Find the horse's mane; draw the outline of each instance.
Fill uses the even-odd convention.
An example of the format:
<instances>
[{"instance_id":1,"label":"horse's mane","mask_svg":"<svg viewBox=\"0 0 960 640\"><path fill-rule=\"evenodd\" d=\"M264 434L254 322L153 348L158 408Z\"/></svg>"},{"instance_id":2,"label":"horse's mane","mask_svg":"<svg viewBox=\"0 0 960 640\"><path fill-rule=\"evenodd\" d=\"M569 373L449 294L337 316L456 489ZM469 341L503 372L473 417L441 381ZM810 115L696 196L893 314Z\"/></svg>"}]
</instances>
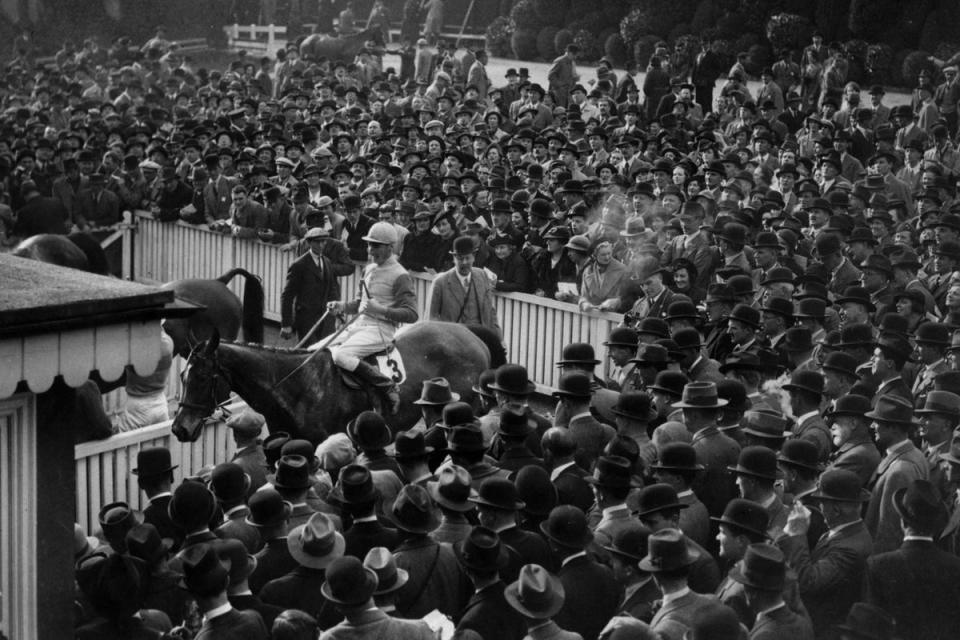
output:
<instances>
[{"instance_id":1,"label":"horse's mane","mask_svg":"<svg viewBox=\"0 0 960 640\"><path fill-rule=\"evenodd\" d=\"M301 355L314 354L327 349L314 350L303 348L284 347L278 346L272 346L256 343L238 340L234 341L222 341L221 344L235 346L252 348L257 350L288 355Z\"/></svg>"}]
</instances>

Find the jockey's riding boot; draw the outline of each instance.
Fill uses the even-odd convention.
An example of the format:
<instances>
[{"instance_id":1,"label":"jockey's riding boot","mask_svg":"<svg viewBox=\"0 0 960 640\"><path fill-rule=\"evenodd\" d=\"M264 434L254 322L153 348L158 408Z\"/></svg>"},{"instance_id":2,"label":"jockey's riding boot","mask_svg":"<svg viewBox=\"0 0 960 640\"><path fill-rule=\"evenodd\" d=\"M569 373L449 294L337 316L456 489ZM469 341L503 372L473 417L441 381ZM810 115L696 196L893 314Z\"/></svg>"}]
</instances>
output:
<instances>
[{"instance_id":1,"label":"jockey's riding boot","mask_svg":"<svg viewBox=\"0 0 960 640\"><path fill-rule=\"evenodd\" d=\"M382 373L378 368L371 365L366 362L361 361L353 372L358 375L365 381L378 388L384 395L388 403L387 408L392 416L399 412L400 402L399 389L393 380Z\"/></svg>"}]
</instances>

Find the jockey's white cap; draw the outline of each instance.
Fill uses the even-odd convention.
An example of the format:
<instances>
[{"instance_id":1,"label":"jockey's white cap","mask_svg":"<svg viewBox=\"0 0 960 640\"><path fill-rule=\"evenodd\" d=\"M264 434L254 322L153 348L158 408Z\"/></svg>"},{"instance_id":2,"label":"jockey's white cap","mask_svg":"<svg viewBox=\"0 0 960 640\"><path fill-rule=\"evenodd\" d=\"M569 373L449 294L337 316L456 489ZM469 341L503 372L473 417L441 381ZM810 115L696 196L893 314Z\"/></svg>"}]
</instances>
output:
<instances>
[{"instance_id":1,"label":"jockey's white cap","mask_svg":"<svg viewBox=\"0 0 960 640\"><path fill-rule=\"evenodd\" d=\"M398 241L398 235L395 227L391 223L385 222L378 222L371 227L367 235L363 237L364 242L393 245Z\"/></svg>"}]
</instances>

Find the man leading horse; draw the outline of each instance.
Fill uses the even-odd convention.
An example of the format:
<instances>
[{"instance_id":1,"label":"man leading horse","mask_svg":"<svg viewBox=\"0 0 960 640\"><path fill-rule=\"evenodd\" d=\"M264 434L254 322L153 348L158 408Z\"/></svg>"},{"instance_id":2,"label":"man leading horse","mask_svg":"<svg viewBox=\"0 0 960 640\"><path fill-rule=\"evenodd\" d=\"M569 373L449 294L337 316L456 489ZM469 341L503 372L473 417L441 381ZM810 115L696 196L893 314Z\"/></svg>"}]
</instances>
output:
<instances>
[{"instance_id":1,"label":"man leading horse","mask_svg":"<svg viewBox=\"0 0 960 640\"><path fill-rule=\"evenodd\" d=\"M327 308L334 313L360 313L359 317L342 331L322 346L329 348L335 363L340 367L355 374L370 385L382 389L386 396L391 413L397 414L400 402L399 389L392 379L382 374L378 368L363 361L364 357L377 353L388 347L401 323L413 323L418 320L417 303L413 280L405 268L401 266L393 252L397 239L396 227L388 223L375 223L364 238L371 263L364 268L359 299L347 303L336 301L328 303Z\"/></svg>"}]
</instances>

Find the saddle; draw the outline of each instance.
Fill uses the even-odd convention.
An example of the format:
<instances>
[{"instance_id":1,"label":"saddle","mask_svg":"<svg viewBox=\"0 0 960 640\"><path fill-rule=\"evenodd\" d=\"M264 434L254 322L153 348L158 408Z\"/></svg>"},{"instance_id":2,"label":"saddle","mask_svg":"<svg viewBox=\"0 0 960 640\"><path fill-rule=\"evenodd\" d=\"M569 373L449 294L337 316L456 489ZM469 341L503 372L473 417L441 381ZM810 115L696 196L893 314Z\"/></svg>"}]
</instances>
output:
<instances>
[{"instance_id":1,"label":"saddle","mask_svg":"<svg viewBox=\"0 0 960 640\"><path fill-rule=\"evenodd\" d=\"M391 379L399 386L406 378L406 372L401 354L396 348L395 343L391 342L386 348L363 358L362 361L379 370L385 376ZM349 388L355 390L367 389L362 379L353 372L340 369L343 382Z\"/></svg>"}]
</instances>

